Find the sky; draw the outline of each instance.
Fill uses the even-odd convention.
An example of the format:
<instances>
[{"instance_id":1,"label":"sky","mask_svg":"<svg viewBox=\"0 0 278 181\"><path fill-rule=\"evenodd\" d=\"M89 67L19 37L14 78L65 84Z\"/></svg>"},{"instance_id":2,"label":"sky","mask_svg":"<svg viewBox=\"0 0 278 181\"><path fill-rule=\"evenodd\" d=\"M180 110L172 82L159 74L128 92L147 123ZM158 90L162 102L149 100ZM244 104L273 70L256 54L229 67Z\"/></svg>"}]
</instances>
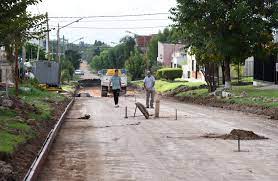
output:
<instances>
[{"instance_id":1,"label":"sky","mask_svg":"<svg viewBox=\"0 0 278 181\"><path fill-rule=\"evenodd\" d=\"M62 26L77 20L78 18L67 19L65 18L51 18L54 17L73 17L96 16L107 16L130 15L139 14L162 13L169 13L170 8L176 6L176 0L98 0L44 0L41 3L30 8L30 11L35 14L48 12L50 19L50 28L57 27L58 23ZM92 43L96 40L99 40L111 45L118 43L122 37L129 35L133 36L133 34L126 32L129 31L138 35L143 35L156 34L159 30L163 30L165 26L172 24L172 21L167 18L171 15L169 14L165 14L161 15L132 17L120 17L90 18L86 18L65 28L61 29L60 35L63 36L71 42L84 37L84 42L88 43ZM52 39L56 39L56 31L52 31L50 37ZM85 28L79 28L81 27L87 27ZM141 28L143 27L149 27L147 28Z\"/></svg>"}]
</instances>

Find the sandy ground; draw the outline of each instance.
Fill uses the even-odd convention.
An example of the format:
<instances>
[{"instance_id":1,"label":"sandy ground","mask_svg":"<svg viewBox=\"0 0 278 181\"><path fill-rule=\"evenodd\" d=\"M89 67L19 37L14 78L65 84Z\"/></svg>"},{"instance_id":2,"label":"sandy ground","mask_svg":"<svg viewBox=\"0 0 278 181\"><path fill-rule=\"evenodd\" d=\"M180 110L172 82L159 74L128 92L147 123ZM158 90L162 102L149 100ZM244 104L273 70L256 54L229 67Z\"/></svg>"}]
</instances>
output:
<instances>
[{"instance_id":1,"label":"sandy ground","mask_svg":"<svg viewBox=\"0 0 278 181\"><path fill-rule=\"evenodd\" d=\"M39 180L158 180L231 180L278 180L278 127L276 122L257 116L242 113L175 102L162 100L161 105L161 119L154 119L146 120L138 113L138 117L133 118L135 97L121 97L119 109L114 108L112 98L81 98L77 99L55 143ZM205 133L217 133L222 134L230 132L233 128L247 129L270 138L269 140L249 141L242 141L241 145L244 152L234 152L237 148L237 141L199 138ZM91 114L92 118L88 120L81 120L75 119L84 114ZM125 106L128 107L129 119L124 119ZM178 120L175 120L175 108L178 108ZM143 98L137 97L137 101L143 102ZM132 125L139 122L141 125Z\"/></svg>"},{"instance_id":2,"label":"sandy ground","mask_svg":"<svg viewBox=\"0 0 278 181\"><path fill-rule=\"evenodd\" d=\"M167 181L177 180L200 181L240 180L244 181L251 180L265 181L269 180L278 181L278 123L256 115L188 104L181 103L169 100L161 100L161 118L145 120L138 112L138 117L133 117L135 107L135 96L120 97L120 108L113 108L113 98L102 98L98 97L77 99L64 124L51 151L46 164L39 178L42 181L54 181L58 180L75 181L99 181L103 180L112 181L118 180ZM241 141L242 152L237 152L237 141L230 140L212 139L201 138L202 135L209 133L225 134L236 128L250 130L271 139L252 141ZM75 119L87 113L93 116L88 120L81 120ZM143 95L136 95L136 101L144 103ZM124 118L126 105L128 109L128 119ZM175 120L175 109L178 109L178 120Z\"/></svg>"},{"instance_id":3,"label":"sandy ground","mask_svg":"<svg viewBox=\"0 0 278 181\"><path fill-rule=\"evenodd\" d=\"M82 79L90 79L99 78L99 76L92 74L90 70L89 69L90 64L89 66L85 60L81 65L80 63L80 70L83 70L84 71L84 75L80 77L82 77Z\"/></svg>"}]
</instances>

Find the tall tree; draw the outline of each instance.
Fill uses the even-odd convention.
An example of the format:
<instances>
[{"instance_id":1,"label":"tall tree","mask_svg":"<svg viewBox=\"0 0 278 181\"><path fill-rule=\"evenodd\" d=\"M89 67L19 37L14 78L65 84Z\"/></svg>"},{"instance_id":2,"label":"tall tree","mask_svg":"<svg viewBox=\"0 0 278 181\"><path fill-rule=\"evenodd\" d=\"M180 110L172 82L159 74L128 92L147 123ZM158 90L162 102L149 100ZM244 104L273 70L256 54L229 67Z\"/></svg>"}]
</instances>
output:
<instances>
[{"instance_id":1,"label":"tall tree","mask_svg":"<svg viewBox=\"0 0 278 181\"><path fill-rule=\"evenodd\" d=\"M177 7L172 9L173 18L175 25L183 32L183 36L193 47L202 51L205 49L211 49L224 60L225 74L225 88L231 88L230 65L233 60L244 59L257 53L257 51L265 48L273 40L272 31L278 27L278 0L232 0L228 1L220 0L209 0L205 1L189 0L177 0Z\"/></svg>"},{"instance_id":2,"label":"tall tree","mask_svg":"<svg viewBox=\"0 0 278 181\"><path fill-rule=\"evenodd\" d=\"M18 85L19 81L18 68L18 55L19 49L26 41L31 39L40 38L46 30L42 26L45 22L45 15L33 15L27 11L27 6L34 5L40 2L42 0L4 0L0 2L0 10L1 14L0 19L0 36L1 44L5 46L8 55L7 58L10 62L15 64L14 74L15 80L16 91L16 95L18 95Z\"/></svg>"},{"instance_id":3,"label":"tall tree","mask_svg":"<svg viewBox=\"0 0 278 181\"><path fill-rule=\"evenodd\" d=\"M142 78L144 74L144 59L138 50L136 49L135 51L131 53L131 56L127 59L126 63L126 67L128 71L129 75L131 75L131 79L134 80Z\"/></svg>"}]
</instances>

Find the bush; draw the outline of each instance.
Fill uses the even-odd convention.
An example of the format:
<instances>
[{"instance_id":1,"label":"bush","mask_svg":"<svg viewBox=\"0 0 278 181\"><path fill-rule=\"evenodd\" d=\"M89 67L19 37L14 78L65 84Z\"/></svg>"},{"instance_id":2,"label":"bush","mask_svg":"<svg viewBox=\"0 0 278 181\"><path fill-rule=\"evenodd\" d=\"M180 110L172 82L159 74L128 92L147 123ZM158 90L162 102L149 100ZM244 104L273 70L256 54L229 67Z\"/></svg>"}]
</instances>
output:
<instances>
[{"instance_id":1,"label":"bush","mask_svg":"<svg viewBox=\"0 0 278 181\"><path fill-rule=\"evenodd\" d=\"M165 68L158 70L156 75L158 79L164 79L173 81L174 80L177 78L181 78L183 74L183 70L179 68Z\"/></svg>"}]
</instances>

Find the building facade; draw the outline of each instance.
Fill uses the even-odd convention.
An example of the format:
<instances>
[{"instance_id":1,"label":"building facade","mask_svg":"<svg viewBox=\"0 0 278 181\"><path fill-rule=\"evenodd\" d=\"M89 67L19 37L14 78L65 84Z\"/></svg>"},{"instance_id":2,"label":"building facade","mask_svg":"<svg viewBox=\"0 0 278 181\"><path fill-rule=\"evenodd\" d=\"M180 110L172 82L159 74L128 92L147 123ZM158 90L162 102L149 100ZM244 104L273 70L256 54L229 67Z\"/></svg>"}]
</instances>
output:
<instances>
[{"instance_id":1,"label":"building facade","mask_svg":"<svg viewBox=\"0 0 278 181\"><path fill-rule=\"evenodd\" d=\"M140 36L136 36L135 40L136 42L136 46L144 53L146 53L148 49L148 46L151 40L154 35L149 35L145 36L147 35L144 35Z\"/></svg>"},{"instance_id":2,"label":"building facade","mask_svg":"<svg viewBox=\"0 0 278 181\"><path fill-rule=\"evenodd\" d=\"M173 44L158 42L158 54L157 61L161 63L164 66L168 67L172 67L172 62L173 54L178 51L185 47L185 45L179 44Z\"/></svg>"}]
</instances>

